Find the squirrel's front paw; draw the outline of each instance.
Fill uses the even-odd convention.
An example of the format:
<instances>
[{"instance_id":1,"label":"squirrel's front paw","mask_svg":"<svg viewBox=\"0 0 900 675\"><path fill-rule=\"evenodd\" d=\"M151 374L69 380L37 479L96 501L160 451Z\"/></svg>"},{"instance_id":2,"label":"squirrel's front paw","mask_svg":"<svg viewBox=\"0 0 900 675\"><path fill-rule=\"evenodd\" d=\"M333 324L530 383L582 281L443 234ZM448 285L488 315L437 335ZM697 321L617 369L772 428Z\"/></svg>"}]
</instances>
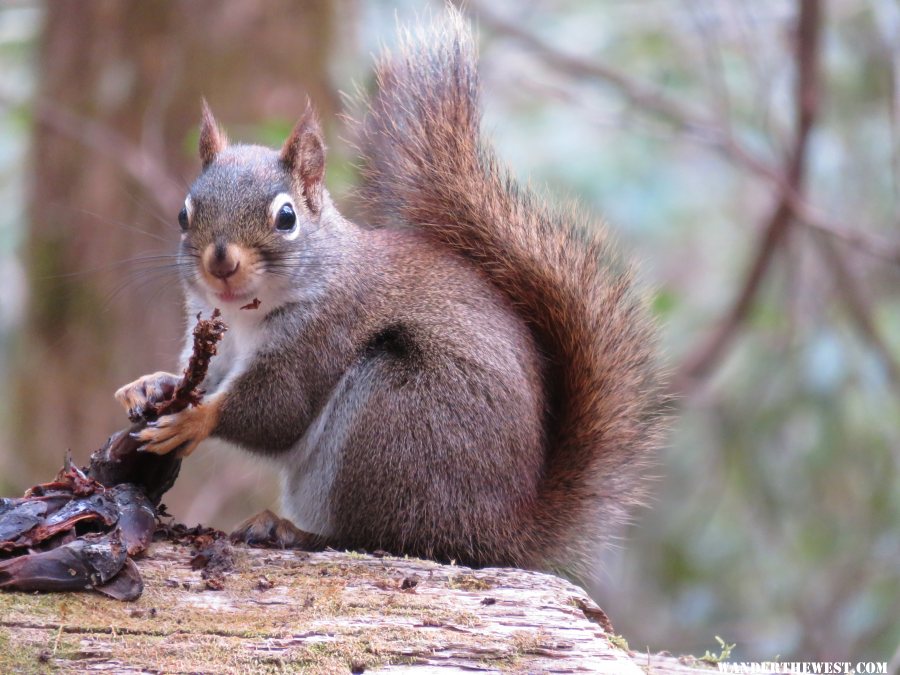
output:
<instances>
[{"instance_id":1,"label":"squirrel's front paw","mask_svg":"<svg viewBox=\"0 0 900 675\"><path fill-rule=\"evenodd\" d=\"M180 379L179 376L166 372L160 371L142 377L129 384L125 385L115 392L115 398L128 412L129 419L134 422L140 421L148 404L155 404L171 398Z\"/></svg>"},{"instance_id":2,"label":"squirrel's front paw","mask_svg":"<svg viewBox=\"0 0 900 675\"><path fill-rule=\"evenodd\" d=\"M177 451L177 457L185 457L193 452L199 443L210 436L218 422L221 398L215 396L203 401L200 405L187 408L181 412L160 417L156 422L149 423L144 429L131 435L144 444L139 450L162 455Z\"/></svg>"}]
</instances>

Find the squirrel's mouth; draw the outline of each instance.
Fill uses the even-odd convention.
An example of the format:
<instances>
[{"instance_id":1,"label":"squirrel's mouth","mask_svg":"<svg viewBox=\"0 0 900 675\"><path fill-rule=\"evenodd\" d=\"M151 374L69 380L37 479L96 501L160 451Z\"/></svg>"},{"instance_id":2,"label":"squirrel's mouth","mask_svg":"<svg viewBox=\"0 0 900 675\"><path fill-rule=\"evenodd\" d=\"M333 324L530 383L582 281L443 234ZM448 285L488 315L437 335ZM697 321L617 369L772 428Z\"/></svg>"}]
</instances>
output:
<instances>
[{"instance_id":1,"label":"squirrel's mouth","mask_svg":"<svg viewBox=\"0 0 900 675\"><path fill-rule=\"evenodd\" d=\"M204 278L201 284L209 297L220 303L227 303L246 302L253 299L255 293L259 293L258 285L251 279L216 279Z\"/></svg>"},{"instance_id":2,"label":"squirrel's mouth","mask_svg":"<svg viewBox=\"0 0 900 675\"><path fill-rule=\"evenodd\" d=\"M209 289L218 301L228 303L248 301L253 298L253 290L245 285L235 288L224 282L224 284L218 284L214 287Z\"/></svg>"},{"instance_id":3,"label":"squirrel's mouth","mask_svg":"<svg viewBox=\"0 0 900 675\"><path fill-rule=\"evenodd\" d=\"M252 293L238 293L229 289L227 290L214 293L216 298L224 302L236 302L249 299L252 295Z\"/></svg>"}]
</instances>

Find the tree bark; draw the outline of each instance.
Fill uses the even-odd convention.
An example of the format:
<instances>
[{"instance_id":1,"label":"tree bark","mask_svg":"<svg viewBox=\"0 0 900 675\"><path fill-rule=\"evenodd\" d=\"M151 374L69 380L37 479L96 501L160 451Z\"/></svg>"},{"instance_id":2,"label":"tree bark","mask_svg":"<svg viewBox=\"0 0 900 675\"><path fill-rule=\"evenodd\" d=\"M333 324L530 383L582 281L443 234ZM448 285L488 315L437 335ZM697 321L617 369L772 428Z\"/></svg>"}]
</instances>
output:
<instances>
[{"instance_id":1,"label":"tree bark","mask_svg":"<svg viewBox=\"0 0 900 675\"><path fill-rule=\"evenodd\" d=\"M210 590L201 570L192 569L190 547L158 542L138 564L146 586L143 596L134 603L117 602L91 593L46 595L0 594L0 672L18 672L50 667L62 672L108 671L117 672L212 673L278 671L314 673L371 672L461 673L474 672L572 673L590 672L635 674L710 672L710 668L697 660L625 651L622 641L603 631L604 614L579 587L552 575L511 569L477 570L419 560L331 552L313 553L233 548L234 570L225 574L223 590Z\"/></svg>"}]
</instances>

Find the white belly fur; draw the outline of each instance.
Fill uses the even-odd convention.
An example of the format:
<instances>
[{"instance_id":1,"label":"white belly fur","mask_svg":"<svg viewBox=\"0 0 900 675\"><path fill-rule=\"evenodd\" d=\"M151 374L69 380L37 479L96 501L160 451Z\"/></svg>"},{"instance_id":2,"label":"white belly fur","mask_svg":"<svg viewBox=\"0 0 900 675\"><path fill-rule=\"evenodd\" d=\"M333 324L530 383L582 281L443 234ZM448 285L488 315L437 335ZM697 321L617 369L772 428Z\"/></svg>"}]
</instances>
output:
<instances>
[{"instance_id":1,"label":"white belly fur","mask_svg":"<svg viewBox=\"0 0 900 675\"><path fill-rule=\"evenodd\" d=\"M329 535L332 531L331 516L328 499L337 469L337 459L334 450L342 446L343 441L332 425L328 425L333 405L329 401L294 447L277 460L281 467L281 498L283 514L301 529L311 533ZM217 356L211 360L208 378L210 384L207 394L212 394L226 387L249 367L254 357L267 344L260 324L264 314L255 310L239 310L235 308L223 310L223 319L229 327L220 344ZM200 310L207 319L213 310L202 299L188 297L189 316L194 317ZM183 362L190 355L190 332ZM330 427L327 435L323 433L326 426Z\"/></svg>"},{"instance_id":2,"label":"white belly fur","mask_svg":"<svg viewBox=\"0 0 900 675\"><path fill-rule=\"evenodd\" d=\"M282 483L282 508L286 516L303 531L330 536L334 532L329 498L338 467L338 453L343 444L341 430L330 424L335 400L334 395L321 411L294 448L283 458ZM340 385L336 391L342 391Z\"/></svg>"}]
</instances>

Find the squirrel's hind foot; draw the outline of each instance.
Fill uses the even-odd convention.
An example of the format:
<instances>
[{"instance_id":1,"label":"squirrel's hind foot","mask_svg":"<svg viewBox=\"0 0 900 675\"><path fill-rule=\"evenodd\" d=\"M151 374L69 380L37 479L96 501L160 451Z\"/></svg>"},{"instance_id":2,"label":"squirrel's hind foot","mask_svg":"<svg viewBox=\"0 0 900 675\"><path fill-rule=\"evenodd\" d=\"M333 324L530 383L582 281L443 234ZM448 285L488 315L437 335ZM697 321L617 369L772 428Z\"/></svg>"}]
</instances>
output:
<instances>
[{"instance_id":1,"label":"squirrel's hind foot","mask_svg":"<svg viewBox=\"0 0 900 675\"><path fill-rule=\"evenodd\" d=\"M242 522L230 533L230 538L233 543L245 543L250 546L264 548L299 549L310 551L323 549L325 544L322 537L299 529L291 521L279 517L267 509Z\"/></svg>"}]
</instances>

